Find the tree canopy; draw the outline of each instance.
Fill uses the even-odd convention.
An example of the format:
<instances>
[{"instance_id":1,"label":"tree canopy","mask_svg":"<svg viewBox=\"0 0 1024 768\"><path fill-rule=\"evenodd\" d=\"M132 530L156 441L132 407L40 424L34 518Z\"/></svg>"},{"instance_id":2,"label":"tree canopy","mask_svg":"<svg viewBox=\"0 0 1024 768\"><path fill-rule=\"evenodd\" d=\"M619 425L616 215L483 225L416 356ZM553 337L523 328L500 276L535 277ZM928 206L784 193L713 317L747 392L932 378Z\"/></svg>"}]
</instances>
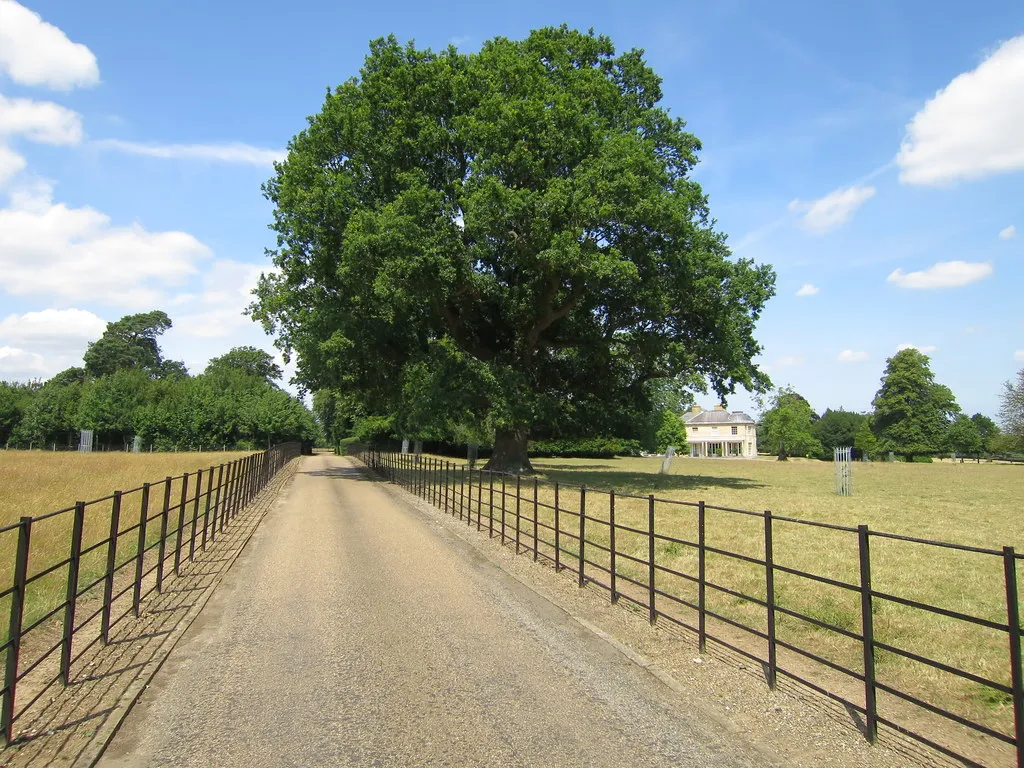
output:
<instances>
[{"instance_id":1,"label":"tree canopy","mask_svg":"<svg viewBox=\"0 0 1024 768\"><path fill-rule=\"evenodd\" d=\"M157 338L173 325L171 320L164 312L156 310L151 312L129 315L109 324L100 339L89 344L83 358L86 373L94 377L107 376L124 369L134 369L141 370L152 376L160 376L165 374L163 359ZM180 374L184 369L183 365L174 361L168 370Z\"/></svg>"},{"instance_id":2,"label":"tree canopy","mask_svg":"<svg viewBox=\"0 0 1024 768\"><path fill-rule=\"evenodd\" d=\"M888 359L880 387L873 401L875 409L872 426L881 450L898 453L910 459L917 455L934 454L944 449L948 427L961 410L949 388L934 381L928 357L916 349L908 347Z\"/></svg>"},{"instance_id":3,"label":"tree canopy","mask_svg":"<svg viewBox=\"0 0 1024 768\"><path fill-rule=\"evenodd\" d=\"M822 458L832 458L835 447L856 447L856 438L859 432L868 421L868 416L850 411L827 409L813 426L813 435L822 444Z\"/></svg>"},{"instance_id":4,"label":"tree canopy","mask_svg":"<svg viewBox=\"0 0 1024 768\"><path fill-rule=\"evenodd\" d=\"M1016 383L1009 381L1005 382L1000 398L1001 406L999 414L1003 430L1008 438L1007 443L1012 447L1018 449L1024 448L1024 367L1018 371Z\"/></svg>"},{"instance_id":5,"label":"tree canopy","mask_svg":"<svg viewBox=\"0 0 1024 768\"><path fill-rule=\"evenodd\" d=\"M238 371L270 383L278 381L283 377L283 372L269 353L251 346L234 347L223 355L211 359L204 372L209 375L231 370Z\"/></svg>"},{"instance_id":6,"label":"tree canopy","mask_svg":"<svg viewBox=\"0 0 1024 768\"><path fill-rule=\"evenodd\" d=\"M760 447L769 452L777 455L780 461L786 460L789 456L818 457L822 452L821 442L814 436L813 426L817 418L807 400L792 389L786 387L778 389L773 397L771 407L763 415L761 421L763 443Z\"/></svg>"},{"instance_id":7,"label":"tree canopy","mask_svg":"<svg viewBox=\"0 0 1024 768\"><path fill-rule=\"evenodd\" d=\"M264 192L274 205L275 273L262 277L252 309L286 354L298 356L298 382L313 390L333 388L346 392L366 418L387 419L406 437L489 429L496 435L492 468L527 469L526 440L531 430L556 428L561 434L606 432L617 414L651 412L645 385L651 379L670 378L726 396L739 385L758 391L769 381L751 360L761 350L752 333L764 304L774 293L773 270L731 256L699 185L689 178L701 143L661 106L661 81L636 49L617 55L609 38L561 27L536 30L524 40L492 39L474 54L403 47L393 37L374 41L360 74L328 93L322 109L294 139Z\"/></svg>"}]
</instances>

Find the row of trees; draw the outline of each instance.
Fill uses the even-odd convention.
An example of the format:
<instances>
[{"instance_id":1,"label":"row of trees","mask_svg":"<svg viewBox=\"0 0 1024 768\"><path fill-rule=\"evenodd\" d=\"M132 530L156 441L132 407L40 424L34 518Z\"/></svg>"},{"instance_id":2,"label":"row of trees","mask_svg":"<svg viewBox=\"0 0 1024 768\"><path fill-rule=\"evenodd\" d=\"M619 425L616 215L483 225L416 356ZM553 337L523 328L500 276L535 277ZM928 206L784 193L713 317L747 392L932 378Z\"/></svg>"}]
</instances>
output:
<instances>
[{"instance_id":1,"label":"row of trees","mask_svg":"<svg viewBox=\"0 0 1024 768\"><path fill-rule=\"evenodd\" d=\"M1020 385L1007 384L1003 397L1002 418L1006 432L1002 431L992 419L981 414L968 415L962 412L950 388L935 382L927 356L915 349L905 349L889 359L870 414L828 409L819 417L805 398L789 387L776 391L759 424L759 447L784 459L790 455L830 458L835 447L853 446L858 454L868 456L893 453L912 461L915 457L947 453L969 456L1024 450L1024 369L1020 373Z\"/></svg>"},{"instance_id":2,"label":"row of trees","mask_svg":"<svg viewBox=\"0 0 1024 768\"><path fill-rule=\"evenodd\" d=\"M288 394L277 385L283 374L270 355L254 347L240 347L210 361L202 374L192 377L181 362L164 360L157 339L172 323L165 313L159 311L127 316L109 325L101 338L87 347L83 367L66 369L46 382L0 383L0 443L75 447L80 430L93 429L95 442L106 448L127 446L135 436L158 449L186 449L225 445L250 449L283 441L314 439L318 432L313 416L300 400Z\"/></svg>"}]
</instances>

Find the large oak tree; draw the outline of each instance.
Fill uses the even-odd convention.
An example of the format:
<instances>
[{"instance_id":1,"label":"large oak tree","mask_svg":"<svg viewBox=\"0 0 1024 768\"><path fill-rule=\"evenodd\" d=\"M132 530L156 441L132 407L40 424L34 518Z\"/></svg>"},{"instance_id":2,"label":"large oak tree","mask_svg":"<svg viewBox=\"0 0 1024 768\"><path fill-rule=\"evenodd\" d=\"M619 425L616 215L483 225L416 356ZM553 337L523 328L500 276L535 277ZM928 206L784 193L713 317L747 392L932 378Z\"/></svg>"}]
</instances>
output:
<instances>
[{"instance_id":1,"label":"large oak tree","mask_svg":"<svg viewBox=\"0 0 1024 768\"><path fill-rule=\"evenodd\" d=\"M497 37L474 54L421 50L391 38L374 41L359 76L328 93L322 109L294 139L264 191L275 207L275 271L262 279L252 311L287 353L298 356L298 382L313 390L334 387L353 397L366 417L389 417L397 431L411 437L482 425L496 434L491 467L512 471L529 469L525 443L532 428L577 433L614 428L617 414L643 414L651 407L644 385L654 378L671 378L727 396L739 385L762 390L768 381L751 360L761 350L753 336L755 320L774 291L773 270L731 256L699 185L689 178L700 142L661 106L660 80L636 49L617 55L609 38L562 28L537 30L520 42Z\"/></svg>"}]
</instances>

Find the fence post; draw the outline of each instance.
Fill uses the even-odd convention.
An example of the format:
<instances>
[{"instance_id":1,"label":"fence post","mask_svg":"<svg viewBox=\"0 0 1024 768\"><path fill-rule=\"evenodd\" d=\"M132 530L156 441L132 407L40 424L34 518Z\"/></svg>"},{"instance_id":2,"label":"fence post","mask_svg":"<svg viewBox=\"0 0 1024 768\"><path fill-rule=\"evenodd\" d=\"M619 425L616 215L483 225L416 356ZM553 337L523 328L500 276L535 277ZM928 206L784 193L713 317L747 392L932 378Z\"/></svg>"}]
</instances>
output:
<instances>
[{"instance_id":1,"label":"fence post","mask_svg":"<svg viewBox=\"0 0 1024 768\"><path fill-rule=\"evenodd\" d=\"M556 480L554 490L554 520L555 568L557 574L560 570L560 521L559 498L559 484Z\"/></svg>"},{"instance_id":2,"label":"fence post","mask_svg":"<svg viewBox=\"0 0 1024 768\"><path fill-rule=\"evenodd\" d=\"M771 691L776 689L777 663L776 626L774 576L772 514L770 510L764 510L764 517L765 561L766 565L766 588L768 651L768 684Z\"/></svg>"},{"instance_id":3,"label":"fence post","mask_svg":"<svg viewBox=\"0 0 1024 768\"><path fill-rule=\"evenodd\" d=\"M101 636L104 644L109 644L110 617L112 605L114 574L116 567L116 557L119 534L119 522L122 492L118 490L114 492L111 511L110 530L107 553L107 563L104 582L104 594L101 619Z\"/></svg>"},{"instance_id":4,"label":"fence post","mask_svg":"<svg viewBox=\"0 0 1024 768\"><path fill-rule=\"evenodd\" d=\"M520 540L521 518L521 475L517 474L516 479L516 534L515 538L516 554L520 554Z\"/></svg>"},{"instance_id":5,"label":"fence post","mask_svg":"<svg viewBox=\"0 0 1024 768\"><path fill-rule=\"evenodd\" d=\"M183 476L180 498L177 530L176 533L176 542L174 560L174 571L176 575L180 575L180 569L181 549L183 541L183 530L185 523L185 511L189 481L189 474L187 471Z\"/></svg>"},{"instance_id":6,"label":"fence post","mask_svg":"<svg viewBox=\"0 0 1024 768\"><path fill-rule=\"evenodd\" d=\"M443 508L445 513L449 513L450 500L449 497L449 491L451 479L451 466L449 460L444 460L442 472L443 474Z\"/></svg>"},{"instance_id":7,"label":"fence post","mask_svg":"<svg viewBox=\"0 0 1024 768\"><path fill-rule=\"evenodd\" d=\"M539 557L538 548L538 479L534 476L533 483L533 559L536 563Z\"/></svg>"},{"instance_id":8,"label":"fence post","mask_svg":"<svg viewBox=\"0 0 1024 768\"><path fill-rule=\"evenodd\" d=\"M75 506L68 571L61 655L60 675L64 685L70 684L71 677L70 672L75 618L77 603L82 542L85 514L85 503L81 501L76 501Z\"/></svg>"},{"instance_id":9,"label":"fence post","mask_svg":"<svg viewBox=\"0 0 1024 768\"><path fill-rule=\"evenodd\" d=\"M8 638L9 645L6 657L5 686L0 714L0 722L7 744L11 743L13 735L13 724L21 639L22 623L24 607L32 521L32 517L22 516L19 523L19 532L9 619Z\"/></svg>"},{"instance_id":10,"label":"fence post","mask_svg":"<svg viewBox=\"0 0 1024 768\"><path fill-rule=\"evenodd\" d=\"M460 485L458 505L457 504L458 511L458 515L460 522L463 518L463 512L465 504L465 467L459 467L460 479Z\"/></svg>"},{"instance_id":11,"label":"fence post","mask_svg":"<svg viewBox=\"0 0 1024 768\"><path fill-rule=\"evenodd\" d=\"M226 464L222 464L217 467L217 477L213 508L213 512L210 529L210 541L212 545L216 540L216 534L218 530L218 516L221 515L221 497Z\"/></svg>"},{"instance_id":12,"label":"fence post","mask_svg":"<svg viewBox=\"0 0 1024 768\"><path fill-rule=\"evenodd\" d=\"M609 493L609 554L610 576L610 602L613 604L617 603L618 598L617 591L616 561L615 512L615 493L613 488Z\"/></svg>"},{"instance_id":13,"label":"fence post","mask_svg":"<svg viewBox=\"0 0 1024 768\"><path fill-rule=\"evenodd\" d=\"M861 589L862 627L865 687L865 736L870 743L875 743L877 736L877 709L875 677L874 641L871 584L869 534L868 525L858 525L858 531Z\"/></svg>"},{"instance_id":14,"label":"fence post","mask_svg":"<svg viewBox=\"0 0 1024 768\"><path fill-rule=\"evenodd\" d=\"M655 498L653 494L648 495L648 513L649 559L649 621L653 626L656 622L657 617L656 606L655 583Z\"/></svg>"},{"instance_id":15,"label":"fence post","mask_svg":"<svg viewBox=\"0 0 1024 768\"><path fill-rule=\"evenodd\" d=\"M698 639L699 653L705 653L707 637L706 626L706 514L705 503L702 499L698 504Z\"/></svg>"},{"instance_id":16,"label":"fence post","mask_svg":"<svg viewBox=\"0 0 1024 768\"><path fill-rule=\"evenodd\" d=\"M489 532L489 539L493 538L494 526L494 475L493 471L489 471L489 524L488 528Z\"/></svg>"},{"instance_id":17,"label":"fence post","mask_svg":"<svg viewBox=\"0 0 1024 768\"><path fill-rule=\"evenodd\" d=\"M478 533L482 528L482 483L483 471L482 469L478 471L477 519L477 523Z\"/></svg>"},{"instance_id":18,"label":"fence post","mask_svg":"<svg viewBox=\"0 0 1024 768\"><path fill-rule=\"evenodd\" d=\"M1015 734L1017 765L1024 766L1024 670L1022 666L1021 640L1022 636L1017 585L1016 558L1014 547L1003 547L1005 585L1009 631L1011 683L1014 711Z\"/></svg>"},{"instance_id":19,"label":"fence post","mask_svg":"<svg viewBox=\"0 0 1024 768\"><path fill-rule=\"evenodd\" d=\"M586 517L585 513L586 499L586 491L585 487L580 487L579 527L578 587L584 587L585 581L584 571L585 557L585 523Z\"/></svg>"},{"instance_id":20,"label":"fence post","mask_svg":"<svg viewBox=\"0 0 1024 768\"><path fill-rule=\"evenodd\" d=\"M203 470L199 469L196 474L193 508L189 549L189 561L194 562L196 538L198 519L198 513L202 488Z\"/></svg>"},{"instance_id":21,"label":"fence post","mask_svg":"<svg viewBox=\"0 0 1024 768\"><path fill-rule=\"evenodd\" d=\"M169 476L165 478L165 485L162 510L161 515L161 525L158 549L158 559L156 573L156 588L158 593L162 593L164 570L164 564L166 553L166 541L168 525L171 492L172 488L172 478Z\"/></svg>"},{"instance_id":22,"label":"fence post","mask_svg":"<svg viewBox=\"0 0 1024 768\"><path fill-rule=\"evenodd\" d=\"M504 472L501 476L501 543L503 547L506 540L506 478Z\"/></svg>"},{"instance_id":23,"label":"fence post","mask_svg":"<svg viewBox=\"0 0 1024 768\"><path fill-rule=\"evenodd\" d=\"M133 613L137 618L140 614L141 589L143 576L146 535L150 489L150 483L144 483L142 491L139 528L134 586L133 587Z\"/></svg>"},{"instance_id":24,"label":"fence post","mask_svg":"<svg viewBox=\"0 0 1024 768\"><path fill-rule=\"evenodd\" d=\"M210 529L210 516L211 502L213 495L213 479L215 467L211 465L209 469L207 481L206 498L204 508L202 542L202 549L205 553L207 547L208 529ZM214 526L216 522L215 516L213 522Z\"/></svg>"}]
</instances>

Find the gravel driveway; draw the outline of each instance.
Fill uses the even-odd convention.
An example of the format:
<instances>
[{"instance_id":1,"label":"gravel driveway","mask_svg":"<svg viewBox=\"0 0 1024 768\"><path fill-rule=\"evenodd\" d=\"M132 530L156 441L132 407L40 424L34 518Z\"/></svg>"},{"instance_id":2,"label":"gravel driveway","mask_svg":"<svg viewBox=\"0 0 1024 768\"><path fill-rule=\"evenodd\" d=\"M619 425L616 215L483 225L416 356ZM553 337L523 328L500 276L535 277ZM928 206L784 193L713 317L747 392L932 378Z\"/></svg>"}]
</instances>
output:
<instances>
[{"instance_id":1,"label":"gravel driveway","mask_svg":"<svg viewBox=\"0 0 1024 768\"><path fill-rule=\"evenodd\" d=\"M679 696L554 605L501 570L428 517L365 478L353 461L318 455L304 459L292 487L273 510L121 728L99 766L410 766L414 765L751 766L775 763L737 736L689 711Z\"/></svg>"}]
</instances>

